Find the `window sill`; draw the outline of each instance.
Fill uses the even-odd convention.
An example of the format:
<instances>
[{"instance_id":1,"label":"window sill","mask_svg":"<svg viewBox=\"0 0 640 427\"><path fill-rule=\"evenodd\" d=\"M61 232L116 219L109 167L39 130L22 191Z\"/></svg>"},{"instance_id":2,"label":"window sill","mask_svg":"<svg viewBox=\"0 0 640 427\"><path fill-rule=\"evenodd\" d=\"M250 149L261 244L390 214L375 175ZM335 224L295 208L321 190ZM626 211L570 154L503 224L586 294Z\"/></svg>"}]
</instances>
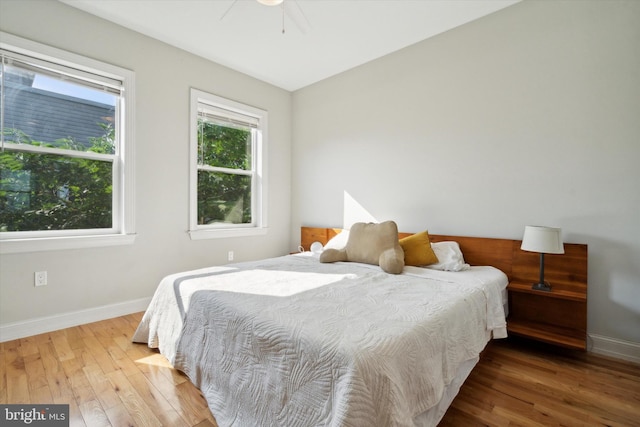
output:
<instances>
[{"instance_id":1,"label":"window sill","mask_svg":"<svg viewBox=\"0 0 640 427\"><path fill-rule=\"evenodd\" d=\"M254 227L250 228L229 228L213 229L191 230L189 232L191 240L199 240L220 238L239 237L257 236L266 235L269 229L265 227L258 228Z\"/></svg>"},{"instance_id":2,"label":"window sill","mask_svg":"<svg viewBox=\"0 0 640 427\"><path fill-rule=\"evenodd\" d=\"M74 249L80 249L98 247L129 245L134 243L136 234L113 234L111 235L95 235L83 236L18 239L13 240L9 239L4 240L0 240L0 254L24 253L46 251Z\"/></svg>"}]
</instances>

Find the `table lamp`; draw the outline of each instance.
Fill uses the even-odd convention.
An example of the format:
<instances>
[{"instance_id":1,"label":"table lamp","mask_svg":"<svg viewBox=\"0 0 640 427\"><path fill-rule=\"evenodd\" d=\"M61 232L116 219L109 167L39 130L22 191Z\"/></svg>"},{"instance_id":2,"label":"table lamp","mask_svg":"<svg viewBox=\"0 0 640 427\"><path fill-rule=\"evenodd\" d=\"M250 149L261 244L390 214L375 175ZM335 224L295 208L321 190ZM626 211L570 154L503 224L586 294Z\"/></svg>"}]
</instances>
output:
<instances>
[{"instance_id":1,"label":"table lamp","mask_svg":"<svg viewBox=\"0 0 640 427\"><path fill-rule=\"evenodd\" d=\"M556 254L564 254L564 248L561 236L561 229L542 226L526 226L522 240L521 249L525 251L540 253L540 271L539 282L533 284L532 289L543 291L551 291L551 284L544 282L544 257L545 253Z\"/></svg>"}]
</instances>

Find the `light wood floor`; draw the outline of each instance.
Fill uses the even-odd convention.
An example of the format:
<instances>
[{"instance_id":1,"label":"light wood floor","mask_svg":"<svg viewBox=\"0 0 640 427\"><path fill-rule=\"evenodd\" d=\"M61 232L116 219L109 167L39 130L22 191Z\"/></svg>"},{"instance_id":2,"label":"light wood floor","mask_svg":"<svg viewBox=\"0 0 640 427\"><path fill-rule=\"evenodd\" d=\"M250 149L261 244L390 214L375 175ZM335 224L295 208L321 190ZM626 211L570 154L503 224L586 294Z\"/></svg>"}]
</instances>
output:
<instances>
[{"instance_id":1,"label":"light wood floor","mask_svg":"<svg viewBox=\"0 0 640 427\"><path fill-rule=\"evenodd\" d=\"M578 351L565 350L549 345L513 338L491 342L465 383L441 422L439 426L619 426L640 427L640 365Z\"/></svg>"},{"instance_id":2,"label":"light wood floor","mask_svg":"<svg viewBox=\"0 0 640 427\"><path fill-rule=\"evenodd\" d=\"M217 425L200 392L179 372L171 368L164 357L144 345L131 343L130 339L142 315L139 313L0 344L0 403L70 403L71 426L190 426L209 427ZM584 353L563 352L551 347L530 346L523 342L500 340L490 344L442 421L440 426L533 426L537 425L590 426L640 426L640 366Z\"/></svg>"}]
</instances>

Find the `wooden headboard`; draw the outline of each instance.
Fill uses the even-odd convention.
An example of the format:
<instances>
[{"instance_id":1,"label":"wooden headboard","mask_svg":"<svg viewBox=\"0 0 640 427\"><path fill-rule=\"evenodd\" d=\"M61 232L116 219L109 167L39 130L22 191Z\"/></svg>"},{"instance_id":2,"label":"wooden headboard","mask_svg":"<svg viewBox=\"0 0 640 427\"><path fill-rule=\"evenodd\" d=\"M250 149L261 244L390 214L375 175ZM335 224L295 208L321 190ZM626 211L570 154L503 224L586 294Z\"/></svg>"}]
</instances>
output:
<instances>
[{"instance_id":1,"label":"wooden headboard","mask_svg":"<svg viewBox=\"0 0 640 427\"><path fill-rule=\"evenodd\" d=\"M430 240L434 242L445 241L458 241L466 263L473 265L486 265L493 266L501 270L509 277L510 281L533 283L539 276L539 254L520 250L521 240L443 235L429 234ZM564 243L565 254L561 255L546 254L545 259L545 277L554 283L557 289L574 287L576 282L587 284L587 245ZM309 250L311 244L316 241L325 244L333 237L343 230L338 228L301 227L301 245L305 250ZM402 238L414 234L401 232L398 238Z\"/></svg>"}]
</instances>

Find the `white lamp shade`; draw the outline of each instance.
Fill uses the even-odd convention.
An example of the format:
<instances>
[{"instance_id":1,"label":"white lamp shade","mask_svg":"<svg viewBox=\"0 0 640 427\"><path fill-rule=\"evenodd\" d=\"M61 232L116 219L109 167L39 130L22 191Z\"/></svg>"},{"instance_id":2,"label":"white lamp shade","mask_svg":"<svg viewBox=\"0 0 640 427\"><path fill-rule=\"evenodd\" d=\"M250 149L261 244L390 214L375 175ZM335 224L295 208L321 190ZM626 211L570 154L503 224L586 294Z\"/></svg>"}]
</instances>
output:
<instances>
[{"instance_id":1,"label":"white lamp shade","mask_svg":"<svg viewBox=\"0 0 640 427\"><path fill-rule=\"evenodd\" d=\"M555 254L564 254L564 248L561 236L561 230L562 229L542 226L526 226L523 237L521 247L522 250L533 252Z\"/></svg>"}]
</instances>

